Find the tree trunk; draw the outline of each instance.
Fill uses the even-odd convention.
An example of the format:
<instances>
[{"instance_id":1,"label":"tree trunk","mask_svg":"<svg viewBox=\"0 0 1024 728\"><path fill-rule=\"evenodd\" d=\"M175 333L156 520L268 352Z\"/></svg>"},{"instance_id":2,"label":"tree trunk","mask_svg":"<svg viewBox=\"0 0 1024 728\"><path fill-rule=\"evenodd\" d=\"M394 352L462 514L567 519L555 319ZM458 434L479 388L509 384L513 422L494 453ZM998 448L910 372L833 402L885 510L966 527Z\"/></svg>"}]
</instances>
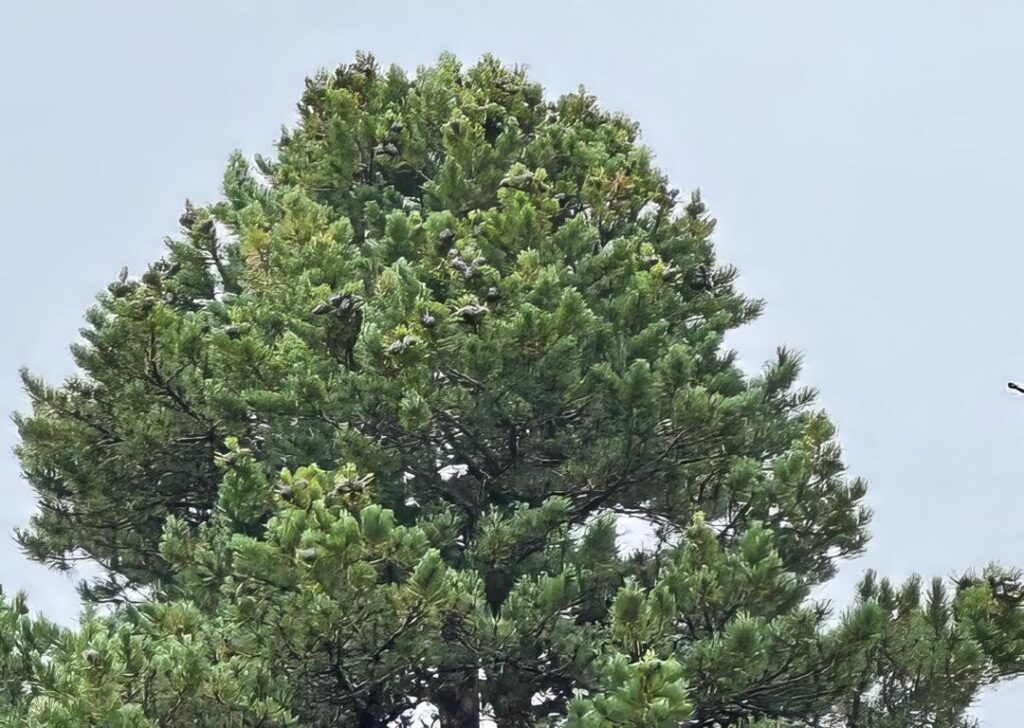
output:
<instances>
[{"instance_id":1,"label":"tree trunk","mask_svg":"<svg viewBox=\"0 0 1024 728\"><path fill-rule=\"evenodd\" d=\"M463 672L453 674L449 685L437 691L432 702L436 705L441 728L480 728L480 710L477 672L475 666Z\"/></svg>"}]
</instances>

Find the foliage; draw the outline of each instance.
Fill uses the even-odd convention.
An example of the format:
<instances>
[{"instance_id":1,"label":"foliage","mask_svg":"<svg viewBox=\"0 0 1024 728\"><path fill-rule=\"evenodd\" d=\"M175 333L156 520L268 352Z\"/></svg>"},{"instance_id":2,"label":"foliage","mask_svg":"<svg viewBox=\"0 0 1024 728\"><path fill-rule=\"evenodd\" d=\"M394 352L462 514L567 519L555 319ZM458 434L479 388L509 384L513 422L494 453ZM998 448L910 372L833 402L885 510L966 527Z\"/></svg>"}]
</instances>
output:
<instances>
[{"instance_id":1,"label":"foliage","mask_svg":"<svg viewBox=\"0 0 1024 728\"><path fill-rule=\"evenodd\" d=\"M231 156L220 201L198 207L188 202L166 254L137 279L122 275L100 296L72 353L81 373L56 387L24 374L33 410L17 416L22 469L38 496L39 511L17 538L31 557L60 569L93 559L104 573L81 588L87 604L110 603L69 632L29 616L20 597L0 608L2 719L11 725L398 725L430 707L445 726L476 725L485 713L502 726L961 726L976 691L1023 669L1024 617L1017 574L997 569L922 593L916 577L898 588L869 574L852 608L838 616L808 597L843 558L861 552L867 536L863 481L847 476L832 425L799 382L799 356L783 348L757 377L743 374L722 339L762 308L734 288L735 270L716 261L711 239L715 224L697 193L682 205L627 118L603 111L583 89L550 102L524 72L488 58L466 70L450 55L411 77L359 55L355 63L308 80L296 126L283 130L274 159ZM629 555L617 546L617 518L639 516L655 527L658 542Z\"/></svg>"}]
</instances>

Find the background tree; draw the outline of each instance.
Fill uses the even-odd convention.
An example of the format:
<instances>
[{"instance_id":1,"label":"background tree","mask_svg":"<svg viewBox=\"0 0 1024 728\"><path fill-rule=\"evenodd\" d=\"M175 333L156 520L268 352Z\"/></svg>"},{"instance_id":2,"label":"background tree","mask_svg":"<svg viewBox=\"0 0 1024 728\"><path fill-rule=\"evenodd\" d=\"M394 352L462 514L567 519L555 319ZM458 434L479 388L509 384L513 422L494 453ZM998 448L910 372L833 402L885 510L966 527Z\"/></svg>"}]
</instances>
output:
<instances>
[{"instance_id":1,"label":"background tree","mask_svg":"<svg viewBox=\"0 0 1024 728\"><path fill-rule=\"evenodd\" d=\"M82 596L122 606L62 640L102 633L162 646L161 629L186 642L196 669L163 692L150 687L168 659L155 648L137 666L122 654L104 678L104 697L89 692L88 670L111 651L83 663L68 650L28 641L18 670L36 668L11 702L55 720L103 721L124 708L132 721L379 726L428 701L447 725L475 725L484 711L502 725L737 725L762 718L780 725L958 725L978 687L1018 673L1022 626L1014 574L961 581L953 594L866 580L858 604L836 621L807 595L865 543L864 483L846 476L833 427L798 381L800 358L783 348L759 376L745 376L721 342L729 330L753 319L762 307L734 289L735 270L717 263L710 239L715 225L697 193L681 205L628 119L602 111L584 90L549 103L523 72L488 58L466 70L450 55L411 77L359 55L355 63L308 80L295 127L283 130L275 159L231 157L221 200L205 207L186 203L179 236L138 280L123 272L100 298L73 353L82 372L56 388L25 374L33 412L18 417L21 464L39 499L39 512L18 538L31 557L63 569L86 557L104 567ZM638 514L655 526L659 543L627 556L616 547L615 517ZM48 670L76 675L53 689Z\"/></svg>"}]
</instances>

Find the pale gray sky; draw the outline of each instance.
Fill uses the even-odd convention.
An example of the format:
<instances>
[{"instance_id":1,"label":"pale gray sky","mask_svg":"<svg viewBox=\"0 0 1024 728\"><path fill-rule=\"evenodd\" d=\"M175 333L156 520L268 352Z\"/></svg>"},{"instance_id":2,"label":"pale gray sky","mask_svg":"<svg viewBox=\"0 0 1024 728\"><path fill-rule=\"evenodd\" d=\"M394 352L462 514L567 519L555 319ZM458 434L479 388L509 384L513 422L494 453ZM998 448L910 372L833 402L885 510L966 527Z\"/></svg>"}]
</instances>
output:
<instances>
[{"instance_id":1,"label":"pale gray sky","mask_svg":"<svg viewBox=\"0 0 1024 728\"><path fill-rule=\"evenodd\" d=\"M674 184L685 190L699 185L720 222L717 240L721 258L740 266L744 291L769 300L765 318L732 338L746 367L756 368L781 343L805 352L807 382L818 387L838 426L852 471L870 478L874 538L865 557L848 564L827 594L845 603L857 576L869 566L899 578L913 571L943 575L992 560L1023 565L1024 399L1006 392L1005 380L1024 376L1020 304L1021 201L1024 196L1024 102L1020 90L1024 59L1024 4L1009 1L713 2L400 2L59 2L0 4L0 311L0 412L24 406L15 371L22 364L55 380L71 371L67 350L93 297L126 263L136 272L161 252L161 239L174 231L183 200L213 197L229 151L268 152L281 124L290 120L305 75L366 49L410 69L449 49L471 62L488 50L508 61L526 63L551 95L585 84L608 106L633 116ZM68 581L24 560L7 538L0 537L0 584L30 590L33 606L66 620L78 610ZM0 430L1 533L27 521L33 502L9 453L15 432L9 425ZM1024 708L1024 686L1012 686L985 697L978 712L989 726L1012 725Z\"/></svg>"}]
</instances>

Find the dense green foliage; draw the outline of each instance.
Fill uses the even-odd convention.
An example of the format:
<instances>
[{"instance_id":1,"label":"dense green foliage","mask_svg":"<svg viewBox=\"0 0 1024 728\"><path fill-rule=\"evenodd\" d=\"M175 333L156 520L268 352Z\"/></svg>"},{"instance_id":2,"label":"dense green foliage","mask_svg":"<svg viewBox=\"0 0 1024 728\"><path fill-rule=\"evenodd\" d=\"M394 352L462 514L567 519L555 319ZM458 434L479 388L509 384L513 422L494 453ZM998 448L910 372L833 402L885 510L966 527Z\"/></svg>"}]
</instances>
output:
<instances>
[{"instance_id":1,"label":"dense green foliage","mask_svg":"<svg viewBox=\"0 0 1024 728\"><path fill-rule=\"evenodd\" d=\"M798 381L799 358L784 349L757 377L744 374L721 343L726 332L755 318L761 306L734 289L735 270L717 263L710 239L715 225L697 194L683 205L638 141L636 124L601 110L583 90L551 102L520 72L487 58L467 71L447 55L412 78L364 58L308 81L295 127L283 130L274 159L231 157L219 202L186 209L166 255L136 280L123 275L101 296L73 353L82 373L55 388L25 374L33 412L18 417L21 462L40 509L19 540L32 558L63 569L86 557L103 566L102 576L82 588L85 600L113 605L70 632L28 616L20 596L0 609L0 722L44 726L373 726L410 720L415 707L433 706L444 726L475 725L483 714L503 726L965 726L965 711L980 688L1024 670L1024 612L1017 574L996 569L924 592L916 578L899 587L868 575L852 608L837 616L808 595L865 542L864 484L846 475L832 425ZM628 555L617 548L617 517L642 517L654 528L658 542Z\"/></svg>"}]
</instances>

